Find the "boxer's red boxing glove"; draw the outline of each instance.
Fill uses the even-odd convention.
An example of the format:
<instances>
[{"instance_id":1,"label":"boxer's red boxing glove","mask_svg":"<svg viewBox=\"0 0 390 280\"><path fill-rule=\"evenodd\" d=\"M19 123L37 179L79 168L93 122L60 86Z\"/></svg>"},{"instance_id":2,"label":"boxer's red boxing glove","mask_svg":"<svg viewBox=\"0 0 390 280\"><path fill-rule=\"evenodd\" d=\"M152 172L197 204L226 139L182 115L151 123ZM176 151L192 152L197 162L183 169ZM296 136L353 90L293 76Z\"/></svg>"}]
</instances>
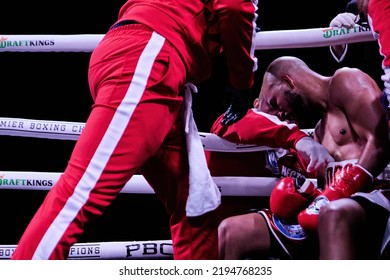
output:
<instances>
[{"instance_id":1,"label":"boxer's red boxing glove","mask_svg":"<svg viewBox=\"0 0 390 280\"><path fill-rule=\"evenodd\" d=\"M270 208L273 213L279 218L288 221L296 221L298 213L307 207L320 192L314 185L311 181L303 179L304 180L298 180L303 184L301 184L291 177L285 177L280 180L275 186L272 191L270 197Z\"/></svg>"},{"instance_id":2,"label":"boxer's red boxing glove","mask_svg":"<svg viewBox=\"0 0 390 280\"><path fill-rule=\"evenodd\" d=\"M373 177L369 172L359 165L351 163L348 163L335 173L334 182L326 187L322 194L316 197L312 203L308 207L298 214L298 222L306 232L314 232L317 230L318 220L318 216L322 207L330 203L330 201L336 200L342 198L348 197L358 191L362 191L370 187L373 181Z\"/></svg>"}]
</instances>

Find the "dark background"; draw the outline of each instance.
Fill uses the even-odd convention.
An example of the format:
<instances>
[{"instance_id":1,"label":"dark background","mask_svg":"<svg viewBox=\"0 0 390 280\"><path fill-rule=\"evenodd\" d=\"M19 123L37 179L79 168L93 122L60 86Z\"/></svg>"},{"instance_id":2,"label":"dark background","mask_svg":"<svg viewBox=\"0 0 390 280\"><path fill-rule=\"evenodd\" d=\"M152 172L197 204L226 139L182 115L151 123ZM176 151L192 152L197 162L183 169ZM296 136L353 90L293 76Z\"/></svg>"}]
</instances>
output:
<instances>
[{"instance_id":1,"label":"dark background","mask_svg":"<svg viewBox=\"0 0 390 280\"><path fill-rule=\"evenodd\" d=\"M92 102L87 85L87 70L90 53L24 53L0 52L0 79L1 83L0 116L4 117L51 120L85 122L89 113ZM2 1L0 8L2 15L0 19L0 35L25 34L103 34L116 19L118 11L124 0L99 1L72 1ZM85 234L80 242L97 241L121 241L170 239L166 213L154 195L120 194L118 198L101 218L87 227ZM0 136L1 157L0 170L7 171L28 171L61 172L65 169L69 156L74 145L74 141L37 139L22 137ZM258 26L264 31L326 27L336 14L344 11L347 1L334 0L322 1L286 1L260 0L258 14ZM368 72L379 84L381 71L376 42L371 42L371 53L366 50L366 43L351 44L345 63L338 64L333 60L328 47L296 49L270 50L257 51L259 68L256 74L257 80L253 90L253 98L257 96L262 74L269 63L275 58L282 55L293 55L301 58L314 70L324 75L330 75L341 66L357 67ZM46 191L21 191L0 189L0 244L16 244L28 222L46 195ZM207 132L215 119L221 112L222 94L225 83L224 56L218 56L214 62L214 72L211 78L198 86L199 94L194 97L194 112L199 130ZM256 202L255 198L233 198L240 202L248 200L248 207Z\"/></svg>"}]
</instances>

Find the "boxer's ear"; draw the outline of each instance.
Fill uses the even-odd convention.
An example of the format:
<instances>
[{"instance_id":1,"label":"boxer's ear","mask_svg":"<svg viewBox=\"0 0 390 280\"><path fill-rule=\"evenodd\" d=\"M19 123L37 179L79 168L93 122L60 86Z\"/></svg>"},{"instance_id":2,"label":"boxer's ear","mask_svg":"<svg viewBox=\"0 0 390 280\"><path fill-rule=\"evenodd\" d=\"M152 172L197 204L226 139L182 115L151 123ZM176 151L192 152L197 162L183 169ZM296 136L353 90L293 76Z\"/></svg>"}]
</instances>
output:
<instances>
[{"instance_id":1,"label":"boxer's ear","mask_svg":"<svg viewBox=\"0 0 390 280\"><path fill-rule=\"evenodd\" d=\"M282 77L282 81L286 82L292 89L295 89L295 85L294 85L293 81L289 75L283 75Z\"/></svg>"},{"instance_id":2,"label":"boxer's ear","mask_svg":"<svg viewBox=\"0 0 390 280\"><path fill-rule=\"evenodd\" d=\"M261 109L259 108L258 108L260 104L260 99L258 98L256 98L253 103L253 107L256 108Z\"/></svg>"}]
</instances>

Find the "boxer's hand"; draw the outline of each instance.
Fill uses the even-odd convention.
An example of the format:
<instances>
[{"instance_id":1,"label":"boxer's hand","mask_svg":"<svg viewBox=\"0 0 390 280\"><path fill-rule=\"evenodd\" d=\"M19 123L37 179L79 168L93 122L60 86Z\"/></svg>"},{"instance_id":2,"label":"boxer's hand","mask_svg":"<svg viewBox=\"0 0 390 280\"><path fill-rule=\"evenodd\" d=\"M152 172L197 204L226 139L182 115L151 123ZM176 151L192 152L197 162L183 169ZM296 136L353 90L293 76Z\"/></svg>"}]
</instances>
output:
<instances>
[{"instance_id":1,"label":"boxer's hand","mask_svg":"<svg viewBox=\"0 0 390 280\"><path fill-rule=\"evenodd\" d=\"M325 168L327 164L334 161L333 157L329 153L325 147L320 144L310 137L304 137L299 140L298 141L295 146L296 149L304 159L308 162L307 169L308 172L316 171L321 168Z\"/></svg>"},{"instance_id":2,"label":"boxer's hand","mask_svg":"<svg viewBox=\"0 0 390 280\"><path fill-rule=\"evenodd\" d=\"M357 22L358 16L355 16L357 15L351 13L345 12L346 13L341 13L337 15L337 16L333 18L329 25L331 27L339 27L352 28L355 24Z\"/></svg>"},{"instance_id":3,"label":"boxer's hand","mask_svg":"<svg viewBox=\"0 0 390 280\"><path fill-rule=\"evenodd\" d=\"M228 106L224 114L223 118L221 122L222 125L228 126L240 120L247 112L249 108L250 96L250 90L239 90L235 89L229 85L226 87L225 94L225 99L224 103L225 107Z\"/></svg>"}]
</instances>

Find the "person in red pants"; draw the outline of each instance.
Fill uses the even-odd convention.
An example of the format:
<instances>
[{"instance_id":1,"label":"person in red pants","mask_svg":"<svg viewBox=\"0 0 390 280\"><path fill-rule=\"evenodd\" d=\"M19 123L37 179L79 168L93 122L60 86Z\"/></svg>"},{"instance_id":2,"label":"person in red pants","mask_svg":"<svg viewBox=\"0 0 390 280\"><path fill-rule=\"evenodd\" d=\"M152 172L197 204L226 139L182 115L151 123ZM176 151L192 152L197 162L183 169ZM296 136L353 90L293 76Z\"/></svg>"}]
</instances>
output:
<instances>
[{"instance_id":1,"label":"person in red pants","mask_svg":"<svg viewBox=\"0 0 390 280\"><path fill-rule=\"evenodd\" d=\"M136 172L140 172L152 187L168 213L173 247L174 259L217 259L217 223L215 211L220 202L220 193L209 173L201 144L191 110L191 90L196 91L196 84L208 79L211 73L211 58L222 51L225 55L228 67L228 91L229 95L223 125L228 126L240 119L248 108L247 101L257 66L253 41L256 32L257 0L220 0L172 1L158 0L128 0L121 7L118 18L92 53L89 66L88 81L94 103L84 129L74 148L64 173L49 193L22 235L12 259L67 259L70 247L82 236L86 225L101 215L117 196L123 187ZM187 207L189 202L199 208ZM139 213L129 213L130 218Z\"/></svg>"}]
</instances>

